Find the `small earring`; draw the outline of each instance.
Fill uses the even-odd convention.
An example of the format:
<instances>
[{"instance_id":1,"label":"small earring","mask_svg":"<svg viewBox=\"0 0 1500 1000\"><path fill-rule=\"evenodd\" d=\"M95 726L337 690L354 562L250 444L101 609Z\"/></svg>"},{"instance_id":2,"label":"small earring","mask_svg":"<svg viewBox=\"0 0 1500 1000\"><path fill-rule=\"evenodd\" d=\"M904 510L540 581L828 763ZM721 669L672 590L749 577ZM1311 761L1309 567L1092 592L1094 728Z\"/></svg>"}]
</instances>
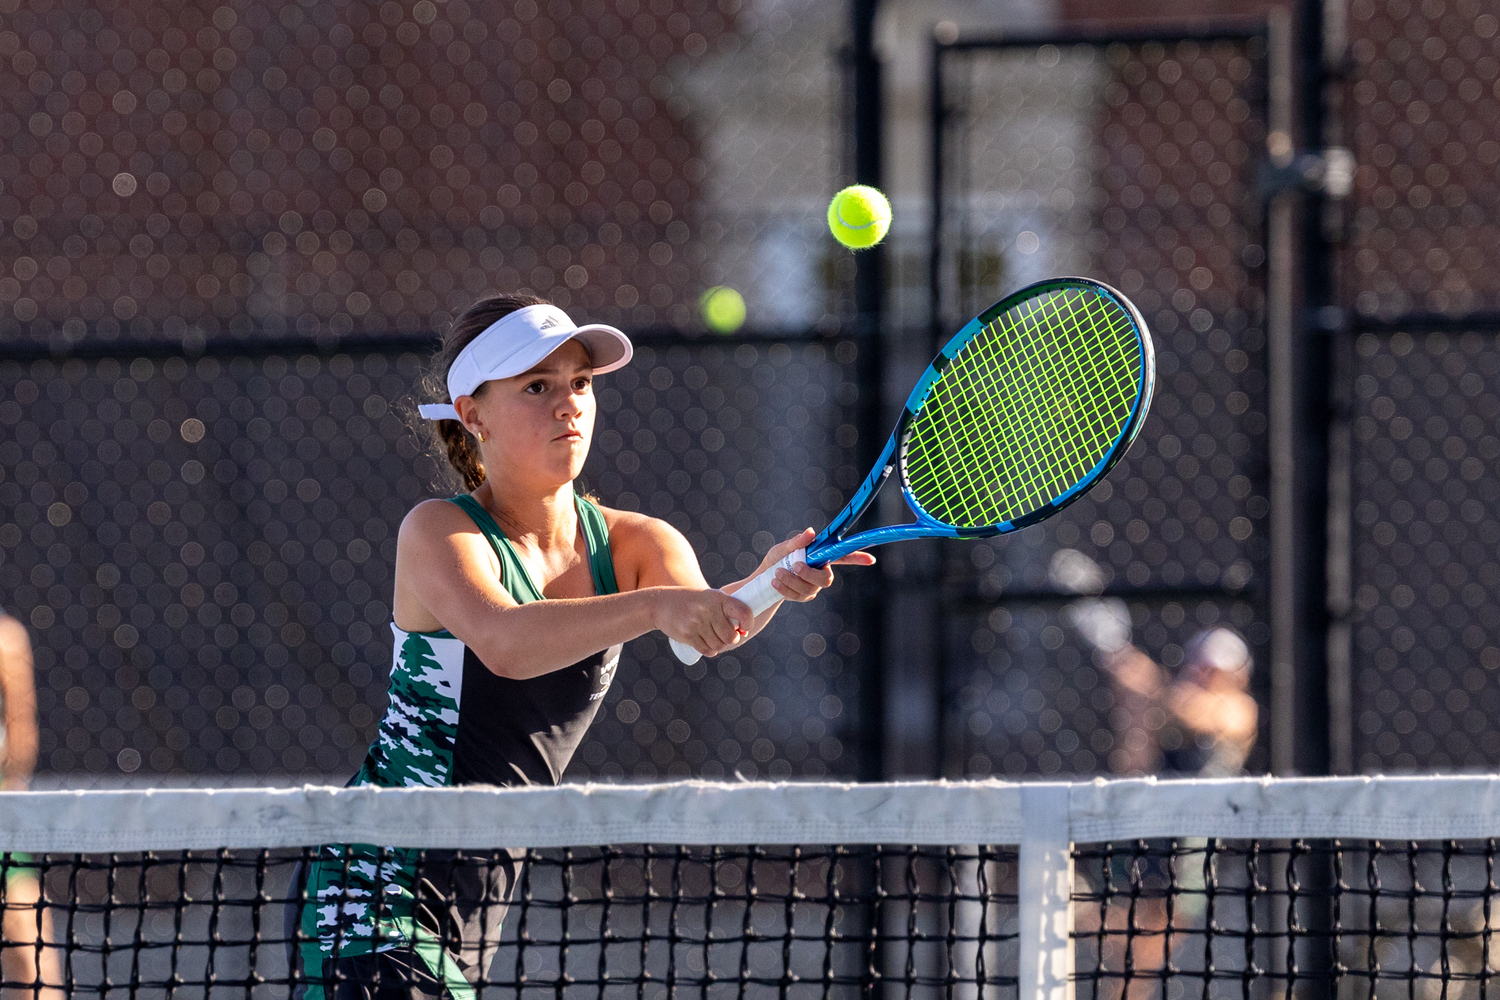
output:
<instances>
[{"instance_id":1,"label":"small earring","mask_svg":"<svg viewBox=\"0 0 1500 1000\"><path fill-rule=\"evenodd\" d=\"M486 443L486 438L483 432L478 432L477 436L480 443Z\"/></svg>"}]
</instances>

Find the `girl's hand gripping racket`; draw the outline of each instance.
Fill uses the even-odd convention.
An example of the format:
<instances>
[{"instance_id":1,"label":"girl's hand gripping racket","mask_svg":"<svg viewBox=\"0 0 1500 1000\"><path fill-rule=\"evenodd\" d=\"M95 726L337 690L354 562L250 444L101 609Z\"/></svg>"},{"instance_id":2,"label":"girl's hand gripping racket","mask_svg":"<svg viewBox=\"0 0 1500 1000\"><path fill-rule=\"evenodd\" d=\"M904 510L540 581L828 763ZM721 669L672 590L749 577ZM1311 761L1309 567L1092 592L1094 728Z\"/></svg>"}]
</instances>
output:
<instances>
[{"instance_id":1,"label":"girl's hand gripping racket","mask_svg":"<svg viewBox=\"0 0 1500 1000\"><path fill-rule=\"evenodd\" d=\"M1133 441L1147 413L1155 382L1154 351L1146 323L1134 305L1115 289L1087 278L1060 278L1032 284L993 305L957 333L919 379L879 460L847 505L807 548L791 553L734 594L758 615L782 599L772 586L775 571L802 561L815 567L867 546L920 537L983 537L1015 531L1058 513L1102 479ZM899 471L902 495L917 520L845 536L892 472ZM685 664L699 660L699 652L673 639L671 648Z\"/></svg>"}]
</instances>

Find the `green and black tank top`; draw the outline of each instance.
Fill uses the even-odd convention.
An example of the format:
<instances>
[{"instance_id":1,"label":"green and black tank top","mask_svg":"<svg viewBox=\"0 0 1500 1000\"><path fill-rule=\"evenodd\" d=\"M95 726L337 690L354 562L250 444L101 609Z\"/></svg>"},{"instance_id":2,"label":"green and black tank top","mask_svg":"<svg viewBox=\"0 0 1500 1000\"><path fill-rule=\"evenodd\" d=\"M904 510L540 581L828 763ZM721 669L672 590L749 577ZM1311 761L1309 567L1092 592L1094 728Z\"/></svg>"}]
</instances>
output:
<instances>
[{"instance_id":1,"label":"green and black tank top","mask_svg":"<svg viewBox=\"0 0 1500 1000\"><path fill-rule=\"evenodd\" d=\"M522 681L492 673L473 651L448 632L407 632L392 624L395 643L387 709L363 765L350 784L395 787L489 784L510 786L557 784L600 706L617 668L621 646L615 645L567 667ZM453 853L361 845L326 845L309 865L299 891L305 893L299 921L305 937L294 962L312 978L295 992L308 1000L320 1000L338 962L404 950L414 951L451 997L467 1000L494 944L513 873L481 860L443 860ZM519 604L545 599L491 514L468 494L451 499L470 516L499 556L502 584ZM606 526L599 509L580 497L576 504L596 595L617 593ZM421 855L428 869L445 871L440 880L453 900L440 918L423 899L423 875Z\"/></svg>"},{"instance_id":2,"label":"green and black tank top","mask_svg":"<svg viewBox=\"0 0 1500 1000\"><path fill-rule=\"evenodd\" d=\"M489 669L474 652L448 632L405 632L392 623L395 645L389 692L390 704L355 783L392 787L490 784L507 786L557 784L596 714L616 670L621 649L619 644L552 673L522 680L501 677ZM544 600L514 548L487 510L470 495L451 499L468 514L498 554L502 584L518 604ZM596 596L618 592L604 519L597 507L583 498L576 501Z\"/></svg>"}]
</instances>

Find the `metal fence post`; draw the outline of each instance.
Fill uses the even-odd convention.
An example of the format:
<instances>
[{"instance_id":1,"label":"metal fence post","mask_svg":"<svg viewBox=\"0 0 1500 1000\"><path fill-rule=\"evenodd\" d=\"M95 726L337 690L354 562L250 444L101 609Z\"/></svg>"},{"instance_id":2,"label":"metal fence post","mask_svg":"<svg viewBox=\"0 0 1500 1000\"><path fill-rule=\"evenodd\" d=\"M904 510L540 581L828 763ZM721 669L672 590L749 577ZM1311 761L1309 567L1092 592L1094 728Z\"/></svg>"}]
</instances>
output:
<instances>
[{"instance_id":1,"label":"metal fence post","mask_svg":"<svg viewBox=\"0 0 1500 1000\"><path fill-rule=\"evenodd\" d=\"M879 244L856 255L855 287L855 331L858 354L856 365L858 446L856 463L862 473L876 462L884 433L884 309L885 305L884 248ZM871 569L850 574L862 648L860 738L858 774L862 780L880 780L888 775L885 759L886 691L884 588L881 564ZM874 22L879 0L851 0L852 79L852 165L855 182L879 188L882 183L882 126L883 110L881 65L874 48Z\"/></svg>"}]
</instances>

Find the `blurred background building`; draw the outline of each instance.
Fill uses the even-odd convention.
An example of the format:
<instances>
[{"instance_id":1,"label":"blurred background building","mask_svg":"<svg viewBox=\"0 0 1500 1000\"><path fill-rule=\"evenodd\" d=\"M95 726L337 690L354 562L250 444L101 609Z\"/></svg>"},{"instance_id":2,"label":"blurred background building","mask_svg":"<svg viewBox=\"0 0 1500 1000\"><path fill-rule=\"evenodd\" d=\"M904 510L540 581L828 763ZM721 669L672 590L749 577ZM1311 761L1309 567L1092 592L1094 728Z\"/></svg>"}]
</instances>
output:
<instances>
[{"instance_id":1,"label":"blurred background building","mask_svg":"<svg viewBox=\"0 0 1500 1000\"><path fill-rule=\"evenodd\" d=\"M0 604L29 623L36 647L46 781L340 779L356 767L383 701L394 530L414 501L455 489L412 412L425 355L450 317L487 289L524 289L630 331L642 347L636 365L602 381L600 429L585 480L605 502L668 517L690 534L712 581L745 571L773 541L840 508L934 343L1001 294L1042 276L1080 271L1120 286L1143 308L1156 336L1162 382L1148 428L1108 483L1046 526L993 542L889 548L877 573L787 615L750 650L684 671L652 637L635 642L576 766L576 777L1108 774L1130 727L1046 571L1057 548L1076 548L1101 564L1143 650L1174 670L1191 635L1214 623L1237 627L1254 650L1263 733L1249 767L1318 770L1286 749L1311 738L1338 771L1487 768L1500 764L1500 561L1497 308L1500 21L1477 2L1333 0L1313 11L1257 4L717 0L351 0L342 3L0 0ZM883 251L854 256L831 242L822 215L834 190L869 174L872 150L896 219ZM746 295L749 323L730 337L704 331L697 298L720 283ZM1346 192L1327 173L1329 146L1351 150L1356 171ZM1310 482L1277 494L1279 459ZM1326 345L1326 371L1296 361L1312 342ZM1274 625L1293 621L1304 646L1276 645ZM1326 587L1309 600L1307 565L1326 565Z\"/></svg>"}]
</instances>

